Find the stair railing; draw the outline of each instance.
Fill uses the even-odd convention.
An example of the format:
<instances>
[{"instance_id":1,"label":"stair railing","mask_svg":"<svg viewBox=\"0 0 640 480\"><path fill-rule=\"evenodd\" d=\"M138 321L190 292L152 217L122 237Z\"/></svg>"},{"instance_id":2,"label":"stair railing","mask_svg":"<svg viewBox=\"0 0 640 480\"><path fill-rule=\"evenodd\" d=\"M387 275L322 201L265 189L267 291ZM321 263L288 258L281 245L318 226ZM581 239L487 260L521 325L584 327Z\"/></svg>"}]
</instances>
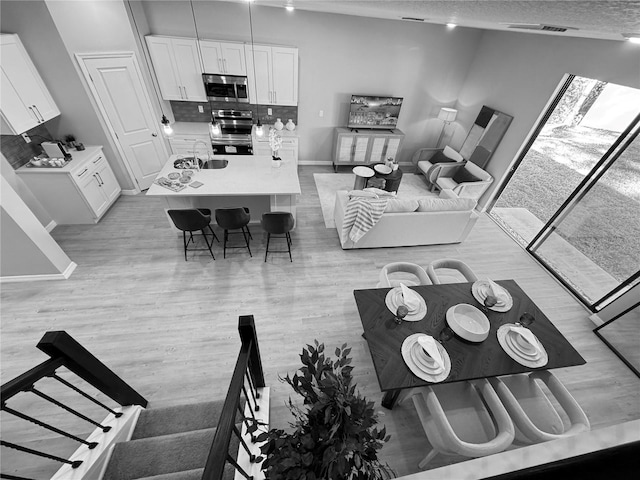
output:
<instances>
[{"instance_id":1,"label":"stair railing","mask_svg":"<svg viewBox=\"0 0 640 480\"><path fill-rule=\"evenodd\" d=\"M256 457L251 452L236 425L237 411L248 429L256 420L256 413L259 409L258 401L260 397L258 389L265 386L264 377L253 315L239 317L239 332L241 340L241 346L212 445L208 456L203 475L201 480L222 480L225 466L228 461L245 479L253 479L236 461L228 452L232 434L236 435L240 439L240 444L246 451L251 462L256 462ZM248 419L242 408L242 398L246 404L246 408L249 412ZM255 436L251 433L251 441L255 443Z\"/></svg>"},{"instance_id":2,"label":"stair railing","mask_svg":"<svg viewBox=\"0 0 640 480\"><path fill-rule=\"evenodd\" d=\"M38 365L0 387L1 403L1 410L11 415L33 423L41 427L85 445L90 449L95 448L99 442L89 442L71 433L58 428L8 406L6 402L19 394L28 392L34 394L40 398L59 407L106 432L112 429L93 420L67 405L48 395L35 386L37 382L46 378L53 379L106 410L117 418L123 413L117 412L58 375L56 372L60 367L64 367L122 406L131 405L147 406L147 400L89 352L65 331L48 331L36 346L51 358ZM73 461L6 441L2 438L0 445L29 454L54 460L78 468L83 461ZM0 473L0 478L23 478L7 474Z\"/></svg>"}]
</instances>

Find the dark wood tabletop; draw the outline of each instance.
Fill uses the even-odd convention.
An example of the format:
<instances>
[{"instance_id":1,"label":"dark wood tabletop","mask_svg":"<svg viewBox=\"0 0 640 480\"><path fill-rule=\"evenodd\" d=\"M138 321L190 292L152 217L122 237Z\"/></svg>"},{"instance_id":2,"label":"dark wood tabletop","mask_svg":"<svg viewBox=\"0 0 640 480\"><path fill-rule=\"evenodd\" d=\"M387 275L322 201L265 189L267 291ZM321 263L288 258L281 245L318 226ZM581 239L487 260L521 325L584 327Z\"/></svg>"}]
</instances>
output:
<instances>
[{"instance_id":1,"label":"dark wood tabletop","mask_svg":"<svg viewBox=\"0 0 640 480\"><path fill-rule=\"evenodd\" d=\"M426 333L438 339L440 333L446 326L446 311L455 304L466 303L481 308L471 293L471 283L456 283L452 284L409 286L426 300L427 313L424 319L414 322L404 321L398 326L394 321L394 314L385 306L385 297L390 288L355 290L354 295L381 390L387 393L382 405L391 408L400 390L432 384L415 376L406 365L401 354L401 346L405 338L415 333ZM444 383L527 372L537 370L520 364L507 355L499 344L496 333L499 327L507 323L515 323L523 313L528 312L536 319L529 327L541 342L548 354L548 363L538 369L549 369L586 364L584 359L518 285L514 280L501 280L496 282L508 290L513 299L513 307L507 312L498 312L490 310L486 314L490 322L490 331L487 339L479 343L469 342L455 335L442 343L451 358L451 371Z\"/></svg>"}]
</instances>

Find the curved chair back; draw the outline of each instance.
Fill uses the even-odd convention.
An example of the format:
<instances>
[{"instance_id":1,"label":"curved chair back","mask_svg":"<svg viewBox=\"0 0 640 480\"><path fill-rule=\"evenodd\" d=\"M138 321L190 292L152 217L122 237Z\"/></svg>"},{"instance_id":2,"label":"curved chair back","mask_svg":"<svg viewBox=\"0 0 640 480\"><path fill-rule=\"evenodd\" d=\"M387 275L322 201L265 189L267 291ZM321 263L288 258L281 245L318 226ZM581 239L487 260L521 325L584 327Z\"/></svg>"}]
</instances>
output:
<instances>
[{"instance_id":1,"label":"curved chair back","mask_svg":"<svg viewBox=\"0 0 640 480\"><path fill-rule=\"evenodd\" d=\"M477 276L468 265L461 261L456 259L445 259L447 258L432 261L427 268L427 273L431 281L434 285L450 283L456 283L461 282L460 276L462 276L466 282L475 282L479 279ZM442 270L437 274L436 270Z\"/></svg>"},{"instance_id":2,"label":"curved chair back","mask_svg":"<svg viewBox=\"0 0 640 480\"><path fill-rule=\"evenodd\" d=\"M533 444L568 437L590 430L590 423L585 413L571 394L555 375L548 371L539 371L528 374L521 374L489 379L491 383L517 428L516 433L516 442L523 444ZM561 417L545 393L535 381L542 381L547 387L567 416L569 422L568 429L564 424Z\"/></svg>"},{"instance_id":3,"label":"curved chair back","mask_svg":"<svg viewBox=\"0 0 640 480\"><path fill-rule=\"evenodd\" d=\"M248 225L250 218L249 208L244 207L239 207L235 208L220 208L215 210L215 215L216 223L222 228L226 230L240 229Z\"/></svg>"},{"instance_id":4,"label":"curved chair back","mask_svg":"<svg viewBox=\"0 0 640 480\"><path fill-rule=\"evenodd\" d=\"M196 209L169 209L167 212L178 230L190 232L201 230L210 224L211 218L210 211L208 210L209 214L205 214L202 210Z\"/></svg>"},{"instance_id":5,"label":"curved chair back","mask_svg":"<svg viewBox=\"0 0 640 480\"><path fill-rule=\"evenodd\" d=\"M425 432L433 449L419 465L422 470L428 463L438 453L471 457L478 457L490 455L506 450L512 443L515 433L514 425L496 393L485 378L472 382L458 382L425 388L412 398Z\"/></svg>"},{"instance_id":6,"label":"curved chair back","mask_svg":"<svg viewBox=\"0 0 640 480\"><path fill-rule=\"evenodd\" d=\"M385 265L379 273L379 281L376 288L393 287L398 286L401 282L408 286L413 285L431 285L431 281L426 271L419 265L407 262L396 262ZM389 275L395 273L400 274L406 274L397 278L392 277Z\"/></svg>"},{"instance_id":7,"label":"curved chair back","mask_svg":"<svg viewBox=\"0 0 640 480\"><path fill-rule=\"evenodd\" d=\"M293 215L288 212L265 212L262 216L262 228L268 233L278 235L284 234L292 230L294 226L294 222Z\"/></svg>"}]
</instances>

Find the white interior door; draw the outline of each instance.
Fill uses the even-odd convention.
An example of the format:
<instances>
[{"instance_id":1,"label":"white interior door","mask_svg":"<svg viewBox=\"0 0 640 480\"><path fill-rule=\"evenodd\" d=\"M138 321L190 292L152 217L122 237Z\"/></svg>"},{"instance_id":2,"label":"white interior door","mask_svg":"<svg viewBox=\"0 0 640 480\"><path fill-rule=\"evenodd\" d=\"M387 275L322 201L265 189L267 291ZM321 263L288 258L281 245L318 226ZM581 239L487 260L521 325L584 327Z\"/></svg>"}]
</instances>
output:
<instances>
[{"instance_id":1,"label":"white interior door","mask_svg":"<svg viewBox=\"0 0 640 480\"><path fill-rule=\"evenodd\" d=\"M168 158L163 139L159 135L160 125L152 110L148 93L142 81L140 71L132 52L120 55L90 56L79 56L94 87L94 92L106 118L116 136L130 168L141 191L149 187Z\"/></svg>"}]
</instances>

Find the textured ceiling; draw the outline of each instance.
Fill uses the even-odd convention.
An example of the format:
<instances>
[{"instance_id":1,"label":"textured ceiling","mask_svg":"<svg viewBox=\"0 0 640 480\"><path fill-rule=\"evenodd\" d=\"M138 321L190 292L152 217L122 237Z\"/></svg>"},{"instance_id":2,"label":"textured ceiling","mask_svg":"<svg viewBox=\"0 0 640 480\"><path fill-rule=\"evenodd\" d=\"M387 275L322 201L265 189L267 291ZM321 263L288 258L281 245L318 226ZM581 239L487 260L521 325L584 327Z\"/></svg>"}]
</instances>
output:
<instances>
[{"instance_id":1,"label":"textured ceiling","mask_svg":"<svg viewBox=\"0 0 640 480\"><path fill-rule=\"evenodd\" d=\"M429 23L443 24L450 22L466 27L500 30L508 30L505 23L523 23L570 27L578 30L569 30L563 33L531 30L524 30L535 34L571 36L617 40L623 40L622 33L640 33L640 1L616 1L598 0L594 1L566 0L557 1L545 0L522 1L516 0L430 0L416 1L394 0L254 0L254 4L281 7L290 1L297 9L400 20L403 16L420 18Z\"/></svg>"}]
</instances>

